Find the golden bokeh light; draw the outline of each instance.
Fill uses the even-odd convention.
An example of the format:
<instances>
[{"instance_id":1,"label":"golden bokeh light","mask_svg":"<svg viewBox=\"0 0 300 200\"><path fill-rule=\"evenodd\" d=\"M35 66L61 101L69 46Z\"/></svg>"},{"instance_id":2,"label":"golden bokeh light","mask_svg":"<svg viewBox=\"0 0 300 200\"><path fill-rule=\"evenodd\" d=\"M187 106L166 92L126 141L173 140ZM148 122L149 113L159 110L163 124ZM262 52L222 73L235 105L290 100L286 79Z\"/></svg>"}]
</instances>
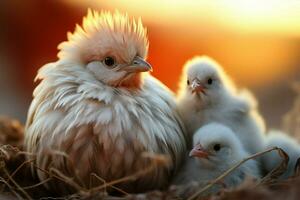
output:
<instances>
[{"instance_id":1,"label":"golden bokeh light","mask_svg":"<svg viewBox=\"0 0 300 200\"><path fill-rule=\"evenodd\" d=\"M137 0L125 1L120 0L102 1L66 1L69 3L81 6L83 5L97 9L119 10L122 12L126 12L133 16L137 17L141 16L145 24L149 27L150 47L150 61L154 64L155 70L154 74L175 91L177 87L178 78L181 72L181 68L185 61L195 55L200 54L205 54L215 57L219 62L223 64L232 76L240 83L246 85L250 85L259 87L260 84L271 83L275 79L280 79L285 75L294 72L297 68L296 62L298 55L298 47L291 42L290 39L300 37L300 1L264 0L219 0L217 1L205 0L200 1L196 0L166 0L162 1L158 0L147 0L141 1ZM172 66L172 71L168 70Z\"/></svg>"},{"instance_id":2,"label":"golden bokeh light","mask_svg":"<svg viewBox=\"0 0 300 200\"><path fill-rule=\"evenodd\" d=\"M283 0L220 0L216 1L206 0L198 1L200 0L146 0L133 0L127 1L121 0L99 1L88 0L84 1L76 0L64 0L67 2L73 4L84 5L96 8L115 9L135 15L144 17L143 19L152 23L169 25L168 24L182 25L183 24L191 26L193 29L202 28L199 26L195 26L195 23L212 25L218 25L228 29L234 29L231 31L241 31L250 30L254 32L271 32L277 34L287 34L295 36L300 36L300 1L294 0L285 1Z\"/></svg>"}]
</instances>

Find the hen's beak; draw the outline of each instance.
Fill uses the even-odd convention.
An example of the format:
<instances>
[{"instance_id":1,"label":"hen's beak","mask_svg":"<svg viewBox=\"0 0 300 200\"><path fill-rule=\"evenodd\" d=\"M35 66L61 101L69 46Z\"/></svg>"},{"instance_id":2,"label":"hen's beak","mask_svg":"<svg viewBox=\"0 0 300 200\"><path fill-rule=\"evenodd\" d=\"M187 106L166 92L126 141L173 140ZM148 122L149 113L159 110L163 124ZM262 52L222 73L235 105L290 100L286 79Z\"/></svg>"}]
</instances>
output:
<instances>
[{"instance_id":1,"label":"hen's beak","mask_svg":"<svg viewBox=\"0 0 300 200\"><path fill-rule=\"evenodd\" d=\"M192 93L196 93L200 92L204 93L205 91L205 87L196 79L194 80L193 81L191 86L192 90Z\"/></svg>"},{"instance_id":2,"label":"hen's beak","mask_svg":"<svg viewBox=\"0 0 300 200\"><path fill-rule=\"evenodd\" d=\"M128 72L141 72L152 71L152 66L146 61L142 58L138 56L136 56L130 65L127 66L122 69Z\"/></svg>"},{"instance_id":3,"label":"hen's beak","mask_svg":"<svg viewBox=\"0 0 300 200\"><path fill-rule=\"evenodd\" d=\"M204 150L202 146L199 144L198 144L190 151L189 156L192 157L207 158L208 158L209 154L208 152Z\"/></svg>"}]
</instances>

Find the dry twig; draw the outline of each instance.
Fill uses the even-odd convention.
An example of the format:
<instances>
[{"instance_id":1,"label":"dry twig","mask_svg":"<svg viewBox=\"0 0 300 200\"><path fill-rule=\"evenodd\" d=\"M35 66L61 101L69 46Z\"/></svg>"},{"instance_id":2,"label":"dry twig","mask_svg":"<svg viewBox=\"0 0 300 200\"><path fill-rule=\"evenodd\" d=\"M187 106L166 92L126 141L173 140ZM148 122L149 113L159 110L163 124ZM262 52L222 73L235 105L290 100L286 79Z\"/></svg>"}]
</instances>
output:
<instances>
[{"instance_id":1,"label":"dry twig","mask_svg":"<svg viewBox=\"0 0 300 200\"><path fill-rule=\"evenodd\" d=\"M286 172L288 166L289 158L288 154L285 152L280 148L278 148L277 151L280 156L282 159L281 163L270 172L264 177L261 180L257 185L257 186L262 185L268 185L272 184L282 175Z\"/></svg>"},{"instance_id":2,"label":"dry twig","mask_svg":"<svg viewBox=\"0 0 300 200\"><path fill-rule=\"evenodd\" d=\"M281 149L277 147L273 147L273 148L260 152L250 156L249 157L244 159L235 165L231 168L226 171L221 175L212 181L207 185L200 190L195 193L190 197L189 196L188 200L192 200L199 196L203 193L222 180L247 161L258 157L262 155L275 150L280 151Z\"/></svg>"}]
</instances>

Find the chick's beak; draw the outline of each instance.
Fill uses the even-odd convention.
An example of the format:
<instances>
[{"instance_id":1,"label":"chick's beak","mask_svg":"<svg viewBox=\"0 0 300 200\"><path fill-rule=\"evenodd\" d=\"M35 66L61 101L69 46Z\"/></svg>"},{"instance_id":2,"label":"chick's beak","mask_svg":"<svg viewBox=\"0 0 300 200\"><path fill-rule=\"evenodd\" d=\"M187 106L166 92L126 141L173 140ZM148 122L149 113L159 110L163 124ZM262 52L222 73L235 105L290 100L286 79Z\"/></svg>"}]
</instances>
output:
<instances>
[{"instance_id":1,"label":"chick's beak","mask_svg":"<svg viewBox=\"0 0 300 200\"><path fill-rule=\"evenodd\" d=\"M192 89L192 93L196 93L200 92L205 93L205 88L199 81L195 79L192 83L191 87Z\"/></svg>"},{"instance_id":2,"label":"chick's beak","mask_svg":"<svg viewBox=\"0 0 300 200\"><path fill-rule=\"evenodd\" d=\"M138 56L136 56L133 60L131 64L123 68L123 70L127 71L128 72L141 72L152 71L152 66L146 61L142 58Z\"/></svg>"},{"instance_id":3,"label":"chick's beak","mask_svg":"<svg viewBox=\"0 0 300 200\"><path fill-rule=\"evenodd\" d=\"M198 144L190 151L189 156L192 157L207 158L208 158L209 155L207 151L206 152L200 144Z\"/></svg>"}]
</instances>

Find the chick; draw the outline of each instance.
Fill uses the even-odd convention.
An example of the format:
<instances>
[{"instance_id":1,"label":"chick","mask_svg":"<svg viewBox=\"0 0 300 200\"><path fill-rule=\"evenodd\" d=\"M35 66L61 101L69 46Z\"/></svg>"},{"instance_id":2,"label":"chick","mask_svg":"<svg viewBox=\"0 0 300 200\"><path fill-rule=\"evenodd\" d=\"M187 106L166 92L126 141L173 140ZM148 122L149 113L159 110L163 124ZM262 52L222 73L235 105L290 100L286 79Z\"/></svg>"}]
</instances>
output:
<instances>
[{"instance_id":1,"label":"chick","mask_svg":"<svg viewBox=\"0 0 300 200\"><path fill-rule=\"evenodd\" d=\"M193 137L193 149L190 151L189 156L194 158L188 158L184 166L174 180L172 184L181 185L187 184L194 181L199 183L201 188L211 181L215 179L245 158L246 158L250 155L245 150L234 132L227 126L217 123L210 123L197 130ZM222 184L227 188L235 187L242 183L246 177L260 178L260 174L257 162L253 160L249 160L234 171L223 180ZM221 189L220 185L215 185L209 193L216 193Z\"/></svg>"},{"instance_id":2,"label":"chick","mask_svg":"<svg viewBox=\"0 0 300 200\"><path fill-rule=\"evenodd\" d=\"M265 127L261 116L259 115L254 97L246 90L238 91L230 78L226 75L221 66L209 57L204 56L202 57L196 57L186 63L184 67L180 89L177 100L180 113L190 136L200 127L213 121L221 123L231 128L233 131L241 141L246 150L250 153L255 153L262 150L264 145L264 137Z\"/></svg>"},{"instance_id":3,"label":"chick","mask_svg":"<svg viewBox=\"0 0 300 200\"><path fill-rule=\"evenodd\" d=\"M100 181L93 183L91 174L95 174L107 182L131 175L148 167L151 161L142 157L142 153L161 154L170 157L171 163L166 167L158 166L150 172L142 175L135 181L128 182L116 186L129 192L141 192L151 189L159 189L165 187L177 166L181 163L181 159L186 151L185 132L176 108L175 95L164 85L146 72L151 71L152 67L146 60L148 48L148 41L146 31L142 24L141 20L136 21L120 13L98 12L89 10L87 15L83 20L83 26L76 25L75 33L68 33L68 41L64 42L59 45L58 61L47 64L40 69L36 79L41 81L33 93L34 98L29 109L25 134L25 148L36 156L35 165L42 170L33 167L33 171L37 172L38 178L42 181L49 177L43 170L54 168L67 176L74 177L74 181L82 187L87 188L93 187L104 183ZM46 185L51 189L72 192L56 183Z\"/></svg>"},{"instance_id":4,"label":"chick","mask_svg":"<svg viewBox=\"0 0 300 200\"><path fill-rule=\"evenodd\" d=\"M266 149L268 149L276 146L282 149L287 153L289 157L289 161L288 166L286 172L279 177L281 179L286 179L291 176L294 175L294 171L297 160L300 156L300 144L294 139L290 137L285 133L278 131L272 130L274 131L270 131L267 135L266 142ZM271 152L263 156L263 160L262 165L266 172L269 172L281 164L282 159L278 153L276 152Z\"/></svg>"}]
</instances>

